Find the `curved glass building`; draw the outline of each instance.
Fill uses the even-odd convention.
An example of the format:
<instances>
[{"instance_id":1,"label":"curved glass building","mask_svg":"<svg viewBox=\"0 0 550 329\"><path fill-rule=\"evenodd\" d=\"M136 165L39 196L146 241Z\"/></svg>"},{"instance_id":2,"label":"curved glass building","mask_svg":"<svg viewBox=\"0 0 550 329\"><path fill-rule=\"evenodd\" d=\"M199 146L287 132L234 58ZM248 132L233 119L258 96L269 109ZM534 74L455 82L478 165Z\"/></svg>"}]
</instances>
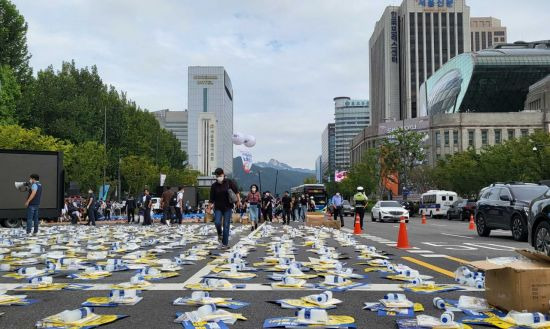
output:
<instances>
[{"instance_id":1,"label":"curved glass building","mask_svg":"<svg viewBox=\"0 0 550 329\"><path fill-rule=\"evenodd\" d=\"M418 101L421 116L448 113L486 112L518 112L523 110L525 101L531 85L540 80L550 73L550 48L528 48L520 47L498 48L488 49L477 52L460 54L448 62L437 71L420 87Z\"/></svg>"}]
</instances>

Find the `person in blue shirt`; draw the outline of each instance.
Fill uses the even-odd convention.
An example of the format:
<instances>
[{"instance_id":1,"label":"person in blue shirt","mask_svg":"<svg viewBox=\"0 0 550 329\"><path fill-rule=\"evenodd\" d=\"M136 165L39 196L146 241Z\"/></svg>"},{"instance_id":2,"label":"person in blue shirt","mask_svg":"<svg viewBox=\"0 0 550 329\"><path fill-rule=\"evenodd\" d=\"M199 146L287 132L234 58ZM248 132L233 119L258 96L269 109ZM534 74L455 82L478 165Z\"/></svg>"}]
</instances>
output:
<instances>
[{"instance_id":1,"label":"person in blue shirt","mask_svg":"<svg viewBox=\"0 0 550 329\"><path fill-rule=\"evenodd\" d=\"M344 226L343 211L342 213L343 207L343 199L339 192L335 192L337 193L332 197L331 202L332 206L333 204L334 211L333 216L334 214L334 220L336 221L339 215L341 223L341 226Z\"/></svg>"},{"instance_id":2,"label":"person in blue shirt","mask_svg":"<svg viewBox=\"0 0 550 329\"><path fill-rule=\"evenodd\" d=\"M27 208L27 217L26 230L27 234L31 234L31 229L34 223L33 235L36 235L38 233L39 219L39 209L41 198L42 190L42 186L39 180L39 174L31 174L29 182L30 186L29 193L28 197L25 203L25 207Z\"/></svg>"}]
</instances>

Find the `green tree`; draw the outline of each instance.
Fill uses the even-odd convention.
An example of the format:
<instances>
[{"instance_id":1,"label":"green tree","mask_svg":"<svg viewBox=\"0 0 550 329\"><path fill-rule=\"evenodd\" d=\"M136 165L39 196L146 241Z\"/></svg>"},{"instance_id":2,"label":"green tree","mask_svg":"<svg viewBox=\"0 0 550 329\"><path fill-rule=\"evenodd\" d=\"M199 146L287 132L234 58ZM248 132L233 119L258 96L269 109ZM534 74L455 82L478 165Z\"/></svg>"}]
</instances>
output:
<instances>
[{"instance_id":1,"label":"green tree","mask_svg":"<svg viewBox=\"0 0 550 329\"><path fill-rule=\"evenodd\" d=\"M131 155L133 156L128 156L121 159L120 170L128 188L127 191L130 193L136 194L143 190L146 186L152 189L157 186L157 181L159 178L159 172L157 167L146 157Z\"/></svg>"},{"instance_id":2,"label":"green tree","mask_svg":"<svg viewBox=\"0 0 550 329\"><path fill-rule=\"evenodd\" d=\"M167 174L165 185L176 187L179 186L197 186L197 179L200 173L198 171L185 168L175 168L165 167L160 171Z\"/></svg>"},{"instance_id":3,"label":"green tree","mask_svg":"<svg viewBox=\"0 0 550 329\"><path fill-rule=\"evenodd\" d=\"M315 184L317 183L317 179L313 176L309 177L306 177L303 182L305 183L303 184Z\"/></svg>"},{"instance_id":4,"label":"green tree","mask_svg":"<svg viewBox=\"0 0 550 329\"><path fill-rule=\"evenodd\" d=\"M32 77L32 71L29 65L29 60L31 56L28 51L26 35L28 26L24 18L19 12L14 4L7 0L0 0L0 65L9 65L14 71L18 82L23 85L27 83Z\"/></svg>"},{"instance_id":5,"label":"green tree","mask_svg":"<svg viewBox=\"0 0 550 329\"><path fill-rule=\"evenodd\" d=\"M404 187L409 187L409 183L408 179L413 168L419 165L426 159L425 148L423 141L425 134L419 132L407 130L400 128L390 133L388 137L383 140L380 148L381 170L381 176L395 182L393 175L397 174L400 190Z\"/></svg>"},{"instance_id":6,"label":"green tree","mask_svg":"<svg viewBox=\"0 0 550 329\"><path fill-rule=\"evenodd\" d=\"M17 125L0 125L0 149L14 149L21 150L44 151L61 151L66 152L71 150L72 144L58 139L54 137L42 134L40 128L25 129Z\"/></svg>"},{"instance_id":7,"label":"green tree","mask_svg":"<svg viewBox=\"0 0 550 329\"><path fill-rule=\"evenodd\" d=\"M15 124L17 121L16 116L16 112L17 102L21 95L20 87L15 78L13 71L8 65L0 66L0 124Z\"/></svg>"},{"instance_id":8,"label":"green tree","mask_svg":"<svg viewBox=\"0 0 550 329\"><path fill-rule=\"evenodd\" d=\"M97 186L102 185L102 178L103 168L107 161L105 154L104 146L95 141L87 141L72 147L64 159L69 163L65 165L66 173L69 181L77 182L82 190L86 190L90 188L95 190Z\"/></svg>"}]
</instances>

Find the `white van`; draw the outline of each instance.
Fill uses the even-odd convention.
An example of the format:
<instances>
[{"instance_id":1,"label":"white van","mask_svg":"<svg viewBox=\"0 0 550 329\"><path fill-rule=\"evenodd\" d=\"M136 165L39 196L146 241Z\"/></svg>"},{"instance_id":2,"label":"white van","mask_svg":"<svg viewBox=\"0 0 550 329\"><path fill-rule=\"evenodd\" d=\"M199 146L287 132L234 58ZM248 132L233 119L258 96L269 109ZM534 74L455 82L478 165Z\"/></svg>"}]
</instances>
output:
<instances>
[{"instance_id":1,"label":"white van","mask_svg":"<svg viewBox=\"0 0 550 329\"><path fill-rule=\"evenodd\" d=\"M431 190L421 195L421 199L420 201L419 212L422 216L424 214L431 217L440 216L446 216L449 208L453 203L455 201L459 199L457 193L451 191L437 190Z\"/></svg>"}]
</instances>

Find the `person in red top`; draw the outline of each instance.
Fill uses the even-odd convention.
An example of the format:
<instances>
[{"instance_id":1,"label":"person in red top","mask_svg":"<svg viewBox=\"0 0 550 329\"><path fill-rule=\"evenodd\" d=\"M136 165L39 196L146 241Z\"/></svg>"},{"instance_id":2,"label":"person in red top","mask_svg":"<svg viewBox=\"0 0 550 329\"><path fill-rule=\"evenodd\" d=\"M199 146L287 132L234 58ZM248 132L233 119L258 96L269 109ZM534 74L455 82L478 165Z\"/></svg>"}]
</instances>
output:
<instances>
[{"instance_id":1,"label":"person in red top","mask_svg":"<svg viewBox=\"0 0 550 329\"><path fill-rule=\"evenodd\" d=\"M252 223L252 230L257 229L258 225L259 212L261 201L261 195L258 188L257 184L251 184L249 192L246 199L249 205L249 213L250 219Z\"/></svg>"}]
</instances>

